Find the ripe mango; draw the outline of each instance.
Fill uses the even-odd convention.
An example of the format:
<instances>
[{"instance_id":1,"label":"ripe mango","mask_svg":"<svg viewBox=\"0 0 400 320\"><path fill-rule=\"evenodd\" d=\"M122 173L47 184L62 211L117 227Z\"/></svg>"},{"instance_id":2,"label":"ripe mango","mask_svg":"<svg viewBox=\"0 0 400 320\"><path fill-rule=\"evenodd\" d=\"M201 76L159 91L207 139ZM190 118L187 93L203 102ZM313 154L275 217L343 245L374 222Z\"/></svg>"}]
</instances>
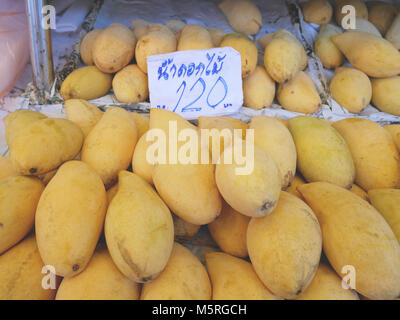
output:
<instances>
[{"instance_id":1,"label":"ripe mango","mask_svg":"<svg viewBox=\"0 0 400 320\"><path fill-rule=\"evenodd\" d=\"M57 118L46 118L34 122L19 131L9 146L10 152L10 157L16 170L21 174L26 175L39 175L53 170L60 166L64 162L75 158L81 149L83 141L83 135L82 131L76 124L69 120Z\"/></svg>"},{"instance_id":2,"label":"ripe mango","mask_svg":"<svg viewBox=\"0 0 400 320\"><path fill-rule=\"evenodd\" d=\"M5 127L5 131L6 141L9 147L12 143L13 138L17 135L20 130L24 129L32 123L38 120L41 120L47 118L47 116L39 112L34 111L30 110L17 110L7 115L3 120Z\"/></svg>"},{"instance_id":3,"label":"ripe mango","mask_svg":"<svg viewBox=\"0 0 400 320\"><path fill-rule=\"evenodd\" d=\"M57 291L56 300L138 300L140 288L138 284L125 277L117 268L111 258L106 248L99 247L95 252L86 269L78 275L70 278L64 278L61 283Z\"/></svg>"},{"instance_id":4,"label":"ripe mango","mask_svg":"<svg viewBox=\"0 0 400 320\"><path fill-rule=\"evenodd\" d=\"M237 170L244 167L238 164L236 157L228 157L230 153L234 155L238 146L234 144L225 150L221 157L220 162L216 165L215 176L218 189L225 201L234 209L244 215L251 217L261 217L266 215L273 211L277 204L282 184L282 178L278 166L270 153L257 146L254 146L254 154L251 159L252 170L247 170L242 174L238 174ZM251 152L243 147L244 152Z\"/></svg>"},{"instance_id":5,"label":"ripe mango","mask_svg":"<svg viewBox=\"0 0 400 320\"><path fill-rule=\"evenodd\" d=\"M112 85L114 93L118 101L122 103L135 103L142 102L147 100L149 95L148 83L148 79L147 74L142 71L136 64L132 64L125 67L116 73L113 79Z\"/></svg>"},{"instance_id":6,"label":"ripe mango","mask_svg":"<svg viewBox=\"0 0 400 320\"><path fill-rule=\"evenodd\" d=\"M81 155L82 161L88 164L95 169L102 179L107 188L116 182L119 171L127 169L131 162L137 139L137 131L135 123L133 119L128 112L121 108L115 107L108 108L103 116L93 129L89 133L84 142Z\"/></svg>"},{"instance_id":7,"label":"ripe mango","mask_svg":"<svg viewBox=\"0 0 400 320\"><path fill-rule=\"evenodd\" d=\"M277 98L281 106L285 109L293 112L304 113L313 113L317 111L320 107L322 102L319 94L314 82L309 75L302 71L299 71L289 82L281 83L278 87L277 94Z\"/></svg>"},{"instance_id":8,"label":"ripe mango","mask_svg":"<svg viewBox=\"0 0 400 320\"><path fill-rule=\"evenodd\" d=\"M316 24L320 25L324 25L330 22L333 14L333 9L329 1L325 0L309 0L309 1L302 3L302 11L304 19L307 22Z\"/></svg>"},{"instance_id":9,"label":"ripe mango","mask_svg":"<svg viewBox=\"0 0 400 320\"><path fill-rule=\"evenodd\" d=\"M44 265L40 256L36 243L35 235L31 235L17 245L0 256L0 300L53 300L56 294L56 289L43 289L42 283L46 274L42 273ZM55 278L55 285L57 286L58 280Z\"/></svg>"},{"instance_id":10,"label":"ripe mango","mask_svg":"<svg viewBox=\"0 0 400 320\"><path fill-rule=\"evenodd\" d=\"M356 170L356 176L355 180L356 184L366 191L371 189L386 188L396 188L400 186L400 177L399 154L393 141L389 133L378 124L370 120L358 118L350 118L335 122L331 125L337 130L347 143L353 158Z\"/></svg>"},{"instance_id":11,"label":"ripe mango","mask_svg":"<svg viewBox=\"0 0 400 320\"><path fill-rule=\"evenodd\" d=\"M395 115L396 116L400 116L400 76L393 77L384 79L372 79L372 101L373 105L379 109L380 111Z\"/></svg>"},{"instance_id":12,"label":"ripe mango","mask_svg":"<svg viewBox=\"0 0 400 320\"><path fill-rule=\"evenodd\" d=\"M93 169L83 162L74 160L67 162L60 167L55 175L47 185L40 198L36 212L35 227L38 246L41 256L45 264L54 266L56 274L64 277L68 277L76 275L83 271L89 262L95 249L101 233L106 212L107 200L105 188L99 176Z\"/></svg>"},{"instance_id":13,"label":"ripe mango","mask_svg":"<svg viewBox=\"0 0 400 320\"><path fill-rule=\"evenodd\" d=\"M173 245L174 235L173 223L170 211L150 185L137 175L126 171L120 171L118 181L118 190L108 207L104 230L108 249L114 262L120 271L132 281L144 283L155 279L165 267L170 256Z\"/></svg>"},{"instance_id":14,"label":"ripe mango","mask_svg":"<svg viewBox=\"0 0 400 320\"><path fill-rule=\"evenodd\" d=\"M207 271L198 258L187 248L175 242L172 251L169 261L165 268L157 278L150 282L145 283L142 288L140 299L143 300L211 300L211 283Z\"/></svg>"},{"instance_id":15,"label":"ripe mango","mask_svg":"<svg viewBox=\"0 0 400 320\"><path fill-rule=\"evenodd\" d=\"M211 36L207 29L201 26L193 24L188 24L183 27L180 33L179 40L177 46L177 51L194 50L198 50L209 49L213 47L213 44Z\"/></svg>"},{"instance_id":16,"label":"ripe mango","mask_svg":"<svg viewBox=\"0 0 400 320\"><path fill-rule=\"evenodd\" d=\"M355 168L351 153L345 141L337 131L332 126L321 120L313 117L299 116L289 120L289 127L293 137L296 147L298 160L297 164L298 168L302 175L308 182L323 181L329 182L349 189L355 180Z\"/></svg>"},{"instance_id":17,"label":"ripe mango","mask_svg":"<svg viewBox=\"0 0 400 320\"><path fill-rule=\"evenodd\" d=\"M103 29L93 29L84 36L81 42L80 47L80 55L83 62L87 65L94 65L92 50L95 42L99 34L100 34Z\"/></svg>"},{"instance_id":18,"label":"ripe mango","mask_svg":"<svg viewBox=\"0 0 400 320\"><path fill-rule=\"evenodd\" d=\"M342 280L327 264L321 263L318 268L316 273L312 281L306 290L295 299L298 300L359 300L357 293L350 289L344 289L342 286Z\"/></svg>"},{"instance_id":19,"label":"ripe mango","mask_svg":"<svg viewBox=\"0 0 400 320\"><path fill-rule=\"evenodd\" d=\"M32 228L34 224L36 208L40 197L44 189L42 182L37 178L21 176L11 176L0 180L0 254L1 254L24 238Z\"/></svg>"},{"instance_id":20,"label":"ripe mango","mask_svg":"<svg viewBox=\"0 0 400 320\"><path fill-rule=\"evenodd\" d=\"M250 108L258 110L258 109L267 108L272 104L275 97L275 93L276 89L274 80L269 76L264 67L260 66L256 66L254 72L243 80L243 99L244 97L243 105Z\"/></svg>"},{"instance_id":21,"label":"ripe mango","mask_svg":"<svg viewBox=\"0 0 400 320\"><path fill-rule=\"evenodd\" d=\"M316 38L314 47L315 53L321 61L324 67L328 69L334 69L338 67L344 63L344 57L340 50L337 48L330 38L331 36L340 34L341 30L337 27L331 24L326 24L321 27L319 32Z\"/></svg>"},{"instance_id":22,"label":"ripe mango","mask_svg":"<svg viewBox=\"0 0 400 320\"><path fill-rule=\"evenodd\" d=\"M256 273L263 283L273 294L286 299L294 299L306 289L312 280L319 264L322 247L322 241L320 225L312 210L300 199L282 190L278 204L275 210L263 218L252 218L249 224L247 234L247 241L249 256Z\"/></svg>"},{"instance_id":23,"label":"ripe mango","mask_svg":"<svg viewBox=\"0 0 400 320\"><path fill-rule=\"evenodd\" d=\"M65 79L62 84L60 89L60 93L64 100L73 99L80 99L89 100L96 99L102 97L108 93L112 86L112 78L110 74L106 74L101 71L95 66L87 66L76 69L69 74Z\"/></svg>"},{"instance_id":24,"label":"ripe mango","mask_svg":"<svg viewBox=\"0 0 400 320\"><path fill-rule=\"evenodd\" d=\"M209 272L213 288L212 293L212 300L278 300L279 298L273 295L264 285L257 276L251 264L246 261L221 252L209 252L205 256L208 272Z\"/></svg>"},{"instance_id":25,"label":"ripe mango","mask_svg":"<svg viewBox=\"0 0 400 320\"><path fill-rule=\"evenodd\" d=\"M249 129L254 129L254 143L265 150L270 153L278 166L282 177L282 188L287 188L293 180L296 170L296 163L297 157L295 144L289 130L277 119L265 116L256 116L258 117L253 117L249 125Z\"/></svg>"},{"instance_id":26,"label":"ripe mango","mask_svg":"<svg viewBox=\"0 0 400 320\"><path fill-rule=\"evenodd\" d=\"M248 256L246 235L250 218L241 214L228 205L225 201L223 201L221 214L218 218L208 225L208 229L212 237L221 249L223 251L231 255L242 258L246 258Z\"/></svg>"},{"instance_id":27,"label":"ripe mango","mask_svg":"<svg viewBox=\"0 0 400 320\"><path fill-rule=\"evenodd\" d=\"M335 70L335 74L330 84L330 91L334 99L344 108L353 113L358 113L368 106L372 97L372 90L371 81L365 73L356 69L347 67L342 67Z\"/></svg>"},{"instance_id":28,"label":"ripe mango","mask_svg":"<svg viewBox=\"0 0 400 320\"><path fill-rule=\"evenodd\" d=\"M118 23L113 23L101 31L93 44L92 53L93 60L98 69L105 73L113 73L117 72L127 65L131 61L135 54L136 38L133 32L127 27Z\"/></svg>"},{"instance_id":29,"label":"ripe mango","mask_svg":"<svg viewBox=\"0 0 400 320\"><path fill-rule=\"evenodd\" d=\"M368 76L376 78L386 78L398 75L400 72L400 52L388 41L375 35L368 33L356 31L346 31L346 32L330 37L333 42L346 57L353 66L367 74Z\"/></svg>"},{"instance_id":30,"label":"ripe mango","mask_svg":"<svg viewBox=\"0 0 400 320\"><path fill-rule=\"evenodd\" d=\"M228 21L232 28L237 32L243 33L247 35L254 35L258 33L262 27L262 17L261 13L259 9L253 1L249 0L224 0L218 5L227 18Z\"/></svg>"},{"instance_id":31,"label":"ripe mango","mask_svg":"<svg viewBox=\"0 0 400 320\"><path fill-rule=\"evenodd\" d=\"M242 34L237 33L233 33L225 36L221 42L219 46L222 47L231 47L239 52L241 56L242 78L245 78L249 76L253 73L257 66L258 54L257 48L253 41L246 36Z\"/></svg>"},{"instance_id":32,"label":"ripe mango","mask_svg":"<svg viewBox=\"0 0 400 320\"><path fill-rule=\"evenodd\" d=\"M353 275L355 290L362 295L370 299L394 299L400 297L400 245L390 227L382 216L370 204L351 192L335 185L324 182L317 182L304 185L298 187L300 192L314 211L320 223L322 231L324 252L338 275L342 277L351 276L347 271L349 267L355 271Z\"/></svg>"}]
</instances>

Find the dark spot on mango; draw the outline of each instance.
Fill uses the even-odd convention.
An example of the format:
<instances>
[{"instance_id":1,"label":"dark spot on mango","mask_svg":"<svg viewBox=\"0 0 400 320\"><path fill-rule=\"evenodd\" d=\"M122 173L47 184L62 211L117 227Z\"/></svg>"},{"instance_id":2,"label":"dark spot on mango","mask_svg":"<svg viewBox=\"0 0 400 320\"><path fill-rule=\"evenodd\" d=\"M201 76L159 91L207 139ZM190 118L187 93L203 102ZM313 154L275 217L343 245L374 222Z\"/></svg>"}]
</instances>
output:
<instances>
[{"instance_id":1,"label":"dark spot on mango","mask_svg":"<svg viewBox=\"0 0 400 320\"><path fill-rule=\"evenodd\" d=\"M4 226L3 223L0 223L0 227L3 227Z\"/></svg>"},{"instance_id":2,"label":"dark spot on mango","mask_svg":"<svg viewBox=\"0 0 400 320\"><path fill-rule=\"evenodd\" d=\"M72 269L74 272L78 270L79 269L79 265L78 264L74 264L76 265L73 265Z\"/></svg>"},{"instance_id":3,"label":"dark spot on mango","mask_svg":"<svg viewBox=\"0 0 400 320\"><path fill-rule=\"evenodd\" d=\"M37 172L37 168L30 168L29 171L32 175L33 174Z\"/></svg>"}]
</instances>

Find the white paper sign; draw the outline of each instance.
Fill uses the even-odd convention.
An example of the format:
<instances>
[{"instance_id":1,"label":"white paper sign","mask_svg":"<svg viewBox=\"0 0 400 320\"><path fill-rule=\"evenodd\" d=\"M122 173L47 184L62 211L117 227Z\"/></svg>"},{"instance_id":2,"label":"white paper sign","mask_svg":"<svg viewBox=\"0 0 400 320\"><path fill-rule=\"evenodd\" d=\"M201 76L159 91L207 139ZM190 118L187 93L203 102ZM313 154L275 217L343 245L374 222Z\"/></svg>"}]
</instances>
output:
<instances>
[{"instance_id":1,"label":"white paper sign","mask_svg":"<svg viewBox=\"0 0 400 320\"><path fill-rule=\"evenodd\" d=\"M230 47L202 50L181 51L168 54L147 56L149 90L151 108L157 108L166 109L177 113L186 119L196 119L200 116L217 116L233 114L237 112L243 104L243 95L241 71L241 60L240 53Z\"/></svg>"}]
</instances>

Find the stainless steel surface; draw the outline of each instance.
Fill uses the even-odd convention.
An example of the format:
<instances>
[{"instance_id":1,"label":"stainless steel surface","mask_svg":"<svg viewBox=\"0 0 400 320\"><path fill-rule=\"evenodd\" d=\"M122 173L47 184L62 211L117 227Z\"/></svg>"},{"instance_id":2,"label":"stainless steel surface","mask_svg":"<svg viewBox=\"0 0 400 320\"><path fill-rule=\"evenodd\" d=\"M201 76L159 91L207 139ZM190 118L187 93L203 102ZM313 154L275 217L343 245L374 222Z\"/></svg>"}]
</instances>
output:
<instances>
[{"instance_id":1,"label":"stainless steel surface","mask_svg":"<svg viewBox=\"0 0 400 320\"><path fill-rule=\"evenodd\" d=\"M44 16L43 11L43 7L47 5L47 0L25 0L26 4L26 10L30 36L30 52L34 83L38 90L50 91L54 81L54 73L51 38L51 29L42 27L42 23ZM45 14L49 14L46 11Z\"/></svg>"}]
</instances>

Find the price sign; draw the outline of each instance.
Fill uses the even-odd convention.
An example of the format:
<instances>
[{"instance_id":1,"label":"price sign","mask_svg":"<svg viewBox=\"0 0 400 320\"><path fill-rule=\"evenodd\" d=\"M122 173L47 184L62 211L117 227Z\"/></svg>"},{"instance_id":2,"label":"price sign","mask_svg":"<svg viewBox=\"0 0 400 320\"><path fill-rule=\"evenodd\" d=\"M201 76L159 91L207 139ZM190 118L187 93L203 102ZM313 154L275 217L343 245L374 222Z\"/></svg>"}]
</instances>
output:
<instances>
[{"instance_id":1,"label":"price sign","mask_svg":"<svg viewBox=\"0 0 400 320\"><path fill-rule=\"evenodd\" d=\"M202 50L181 51L168 54L156 55L147 57L150 98L151 107L165 109L178 113L186 119L196 119L200 116L217 116L235 114L243 104L243 97L241 63L240 53L229 47Z\"/></svg>"}]
</instances>

